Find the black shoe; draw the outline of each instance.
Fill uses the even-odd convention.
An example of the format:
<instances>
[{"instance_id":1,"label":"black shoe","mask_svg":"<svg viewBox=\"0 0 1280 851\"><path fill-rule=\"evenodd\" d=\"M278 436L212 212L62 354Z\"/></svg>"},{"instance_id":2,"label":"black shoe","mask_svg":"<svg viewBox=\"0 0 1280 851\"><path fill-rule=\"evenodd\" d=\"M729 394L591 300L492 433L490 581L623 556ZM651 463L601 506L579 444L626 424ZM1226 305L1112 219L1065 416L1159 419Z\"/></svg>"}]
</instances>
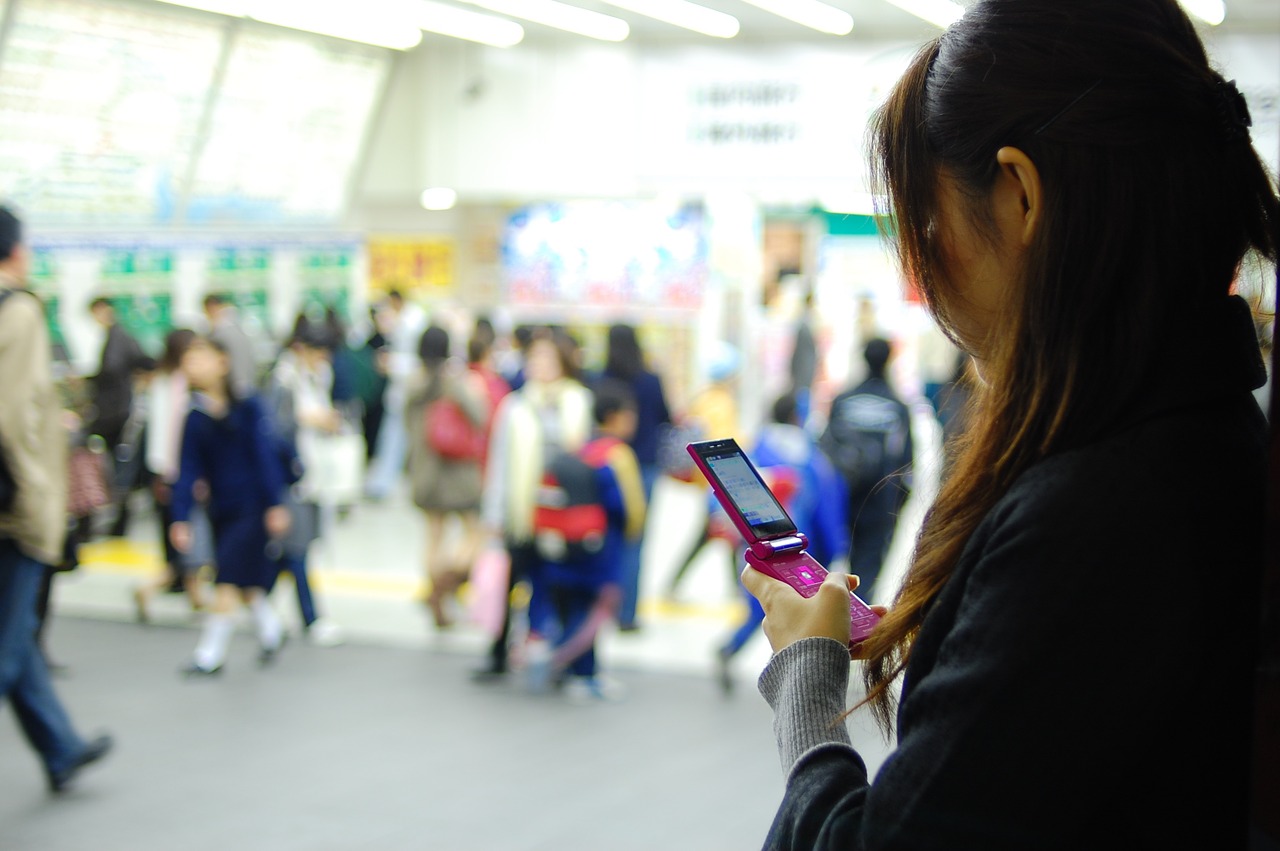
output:
<instances>
[{"instance_id":1,"label":"black shoe","mask_svg":"<svg viewBox=\"0 0 1280 851\"><path fill-rule=\"evenodd\" d=\"M282 632L278 641L274 648L262 647L259 653L258 662L260 667L266 667L272 664L287 642L288 636L288 632Z\"/></svg>"},{"instance_id":2,"label":"black shoe","mask_svg":"<svg viewBox=\"0 0 1280 851\"><path fill-rule=\"evenodd\" d=\"M732 674L730 670L730 655L723 650L716 651L716 670L718 683L722 692L726 696L731 695L734 689L734 682Z\"/></svg>"},{"instance_id":3,"label":"black shoe","mask_svg":"<svg viewBox=\"0 0 1280 851\"><path fill-rule=\"evenodd\" d=\"M113 741L109 735L102 735L87 744L84 750L70 766L58 772L48 772L48 778L50 790L55 793L64 792L83 768L103 758L112 749Z\"/></svg>"},{"instance_id":4,"label":"black shoe","mask_svg":"<svg viewBox=\"0 0 1280 851\"><path fill-rule=\"evenodd\" d=\"M480 668L472 670L470 676L473 681L479 683L491 683L501 680L506 677L508 670L505 665L491 664Z\"/></svg>"},{"instance_id":5,"label":"black shoe","mask_svg":"<svg viewBox=\"0 0 1280 851\"><path fill-rule=\"evenodd\" d=\"M185 677L190 678L212 677L221 674L224 666L220 664L212 668L204 668L194 661L180 669L179 673Z\"/></svg>"}]
</instances>

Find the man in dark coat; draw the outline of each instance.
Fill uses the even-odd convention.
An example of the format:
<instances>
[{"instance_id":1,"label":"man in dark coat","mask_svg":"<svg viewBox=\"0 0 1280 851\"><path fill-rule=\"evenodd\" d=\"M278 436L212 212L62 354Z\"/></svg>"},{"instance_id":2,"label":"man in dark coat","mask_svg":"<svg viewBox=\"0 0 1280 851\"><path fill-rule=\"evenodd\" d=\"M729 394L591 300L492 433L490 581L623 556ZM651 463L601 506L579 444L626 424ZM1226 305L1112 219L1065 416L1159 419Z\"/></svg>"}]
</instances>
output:
<instances>
[{"instance_id":1,"label":"man in dark coat","mask_svg":"<svg viewBox=\"0 0 1280 851\"><path fill-rule=\"evenodd\" d=\"M913 457L910 411L897 395L886 374L892 346L883 338L873 338L865 345L864 354L868 375L862 383L841 393L833 400L827 425L819 444L843 476L848 487L848 521L850 536L849 572L861 577L859 596L869 600L891 544L902 508L909 495Z\"/></svg>"}]
</instances>

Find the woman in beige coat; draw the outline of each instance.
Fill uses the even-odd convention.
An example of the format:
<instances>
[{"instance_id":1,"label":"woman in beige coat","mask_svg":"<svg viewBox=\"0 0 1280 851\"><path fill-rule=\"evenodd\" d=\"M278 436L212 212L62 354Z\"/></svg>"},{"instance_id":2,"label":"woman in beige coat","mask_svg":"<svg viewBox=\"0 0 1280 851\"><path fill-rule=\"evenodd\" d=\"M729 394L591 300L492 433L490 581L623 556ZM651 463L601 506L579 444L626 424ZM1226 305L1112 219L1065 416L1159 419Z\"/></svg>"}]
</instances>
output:
<instances>
[{"instance_id":1,"label":"woman in beige coat","mask_svg":"<svg viewBox=\"0 0 1280 851\"><path fill-rule=\"evenodd\" d=\"M459 587L466 582L482 541L479 513L482 484L481 460L483 444L481 437L476 456L446 457L427 437L427 420L433 405L443 402L453 402L482 437L489 412L486 392L474 375L449 361L450 339L446 329L433 325L425 330L418 348L422 366L409 382L405 415L408 439L408 475L414 504L423 511L427 522L424 552L424 566L428 592L425 600L439 629L453 625L452 609ZM450 528L450 519L458 521Z\"/></svg>"}]
</instances>

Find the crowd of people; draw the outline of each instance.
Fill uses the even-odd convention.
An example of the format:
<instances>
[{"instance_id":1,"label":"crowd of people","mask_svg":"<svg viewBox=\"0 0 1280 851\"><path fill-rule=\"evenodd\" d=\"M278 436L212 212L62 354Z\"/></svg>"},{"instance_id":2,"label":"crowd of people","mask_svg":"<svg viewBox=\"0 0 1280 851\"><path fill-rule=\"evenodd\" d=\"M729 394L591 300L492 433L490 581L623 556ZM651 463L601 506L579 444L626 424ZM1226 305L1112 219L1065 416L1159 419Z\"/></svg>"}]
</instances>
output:
<instances>
[{"instance_id":1,"label":"crowd of people","mask_svg":"<svg viewBox=\"0 0 1280 851\"><path fill-rule=\"evenodd\" d=\"M1249 110L1236 86L1213 70L1194 28L1175 0L981 0L916 55L870 123L872 178L895 212L891 247L933 317L966 354L931 396L948 443L939 492L924 516L902 581L886 587L882 563L914 484L911 413L891 379L892 341L863 339L864 375L813 418L812 327L798 334L792 386L772 400L767 426L748 436L736 408L740 353L725 346L713 360L710 382L684 411L673 413L631 325L612 327L604 369L589 373L573 333L555 325L516 329L516 361L496 363L492 325L477 321L465 343L399 295L390 297L377 343L352 351L324 320L303 319L267 371L246 360L231 309L211 295L208 330L172 333L160 362L149 363L112 323L109 301L91 308L109 330L90 431L123 467L140 455L162 509L170 577L150 588L181 590L206 616L184 676L216 677L226 666L236 609L249 611L261 665L276 664L288 634L269 598L278 575L293 576L303 620L317 641L334 641L309 590L307 553L331 507L352 499L387 500L403 478L427 525L424 604L437 629L449 629L482 552L503 554L493 638L473 676L481 684L517 677L529 691L606 701L620 694L599 651L602 626L640 632L639 575L655 481L668 474L706 491L663 441L737 437L832 571L812 597L741 563L741 542L707 496L707 519L670 587L709 541L723 539L746 602L744 620L714 649L723 688L732 690L731 659L760 631L773 651L758 686L771 708L786 787L764 848L1246 848L1268 426L1253 393L1267 382L1250 306L1232 290L1246 254L1276 263L1280 197L1249 139ZM0 438L0 693L9 698L56 791L111 750L110 736L82 737L59 704L38 639L39 597L81 526L67 509L66 425L80 426L56 398L40 305L21 289L26 263L16 219L0 212ZM866 710L895 748L875 773L853 745L845 720ZM119 403L135 386L149 387L157 447L140 453ZM366 473L336 496L329 439L347 432ZM849 594L871 601L880 621L862 642L849 644ZM1187 589L1214 582L1211 605L1188 604ZM212 590L189 582L195 564L211 567Z\"/></svg>"}]
</instances>

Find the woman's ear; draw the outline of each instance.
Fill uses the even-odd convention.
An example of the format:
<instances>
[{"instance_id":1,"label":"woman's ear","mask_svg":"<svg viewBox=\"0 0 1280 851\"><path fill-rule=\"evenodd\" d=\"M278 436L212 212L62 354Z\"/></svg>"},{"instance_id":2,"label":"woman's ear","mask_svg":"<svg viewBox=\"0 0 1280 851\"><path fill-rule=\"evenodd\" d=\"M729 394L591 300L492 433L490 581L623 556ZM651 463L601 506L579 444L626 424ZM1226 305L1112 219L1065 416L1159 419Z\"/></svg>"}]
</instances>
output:
<instances>
[{"instance_id":1,"label":"woman's ear","mask_svg":"<svg viewBox=\"0 0 1280 851\"><path fill-rule=\"evenodd\" d=\"M1014 237L1025 247L1032 241L1043 209L1043 191L1039 173L1035 164L1021 149L1008 146L999 149L996 154L999 171L995 200L998 210L998 219L1007 230L1007 235Z\"/></svg>"}]
</instances>

